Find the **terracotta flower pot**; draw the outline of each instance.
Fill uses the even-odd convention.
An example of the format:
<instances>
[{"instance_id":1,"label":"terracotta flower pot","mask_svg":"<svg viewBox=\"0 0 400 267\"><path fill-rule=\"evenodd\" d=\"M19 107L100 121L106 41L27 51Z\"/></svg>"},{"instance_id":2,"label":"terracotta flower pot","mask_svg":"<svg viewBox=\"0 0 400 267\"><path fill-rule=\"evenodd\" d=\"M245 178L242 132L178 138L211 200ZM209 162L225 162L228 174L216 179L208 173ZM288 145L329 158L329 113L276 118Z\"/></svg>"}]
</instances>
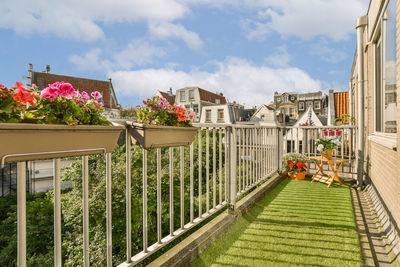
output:
<instances>
[{"instance_id":1,"label":"terracotta flower pot","mask_svg":"<svg viewBox=\"0 0 400 267\"><path fill-rule=\"evenodd\" d=\"M295 180L304 180L305 178L306 172L304 171L302 172L300 172L296 174L297 173L288 172L288 175L290 179Z\"/></svg>"},{"instance_id":2,"label":"terracotta flower pot","mask_svg":"<svg viewBox=\"0 0 400 267\"><path fill-rule=\"evenodd\" d=\"M125 128L122 126L113 126L81 125L77 126L13 123L0 123L0 159L2 164L6 162L24 161L86 155L99 154L112 151L117 143L120 133Z\"/></svg>"},{"instance_id":3,"label":"terracotta flower pot","mask_svg":"<svg viewBox=\"0 0 400 267\"><path fill-rule=\"evenodd\" d=\"M127 122L128 130L132 138L133 144L139 145L143 148L147 149L152 148L168 147L181 146L185 146L190 145L193 141L199 128L195 127L182 127L170 126L148 125L130 122Z\"/></svg>"},{"instance_id":4,"label":"terracotta flower pot","mask_svg":"<svg viewBox=\"0 0 400 267\"><path fill-rule=\"evenodd\" d=\"M321 152L322 156L326 158L327 159L332 159L333 151L335 150L331 149L328 149L328 150Z\"/></svg>"}]
</instances>

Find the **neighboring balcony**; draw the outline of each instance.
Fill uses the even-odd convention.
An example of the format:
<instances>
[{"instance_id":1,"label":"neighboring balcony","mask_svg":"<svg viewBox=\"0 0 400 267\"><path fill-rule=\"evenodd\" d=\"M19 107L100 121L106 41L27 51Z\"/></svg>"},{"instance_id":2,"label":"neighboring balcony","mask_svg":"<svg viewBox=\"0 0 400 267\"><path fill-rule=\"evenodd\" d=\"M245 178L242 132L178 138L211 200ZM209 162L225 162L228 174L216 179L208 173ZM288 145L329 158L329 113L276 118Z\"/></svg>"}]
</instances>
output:
<instances>
[{"instance_id":1,"label":"neighboring balcony","mask_svg":"<svg viewBox=\"0 0 400 267\"><path fill-rule=\"evenodd\" d=\"M315 140L322 136L323 129L339 127L276 127L206 124L196 124L199 130L194 142L189 147L174 147L145 150L132 145L127 132L121 135L119 144L114 151L103 156L86 156L76 159L60 178L60 161L54 158L54 184L66 181L72 182L72 189L61 192L60 187L39 199L18 190L17 203L9 202L9 214L2 218L1 228L13 233L8 240L0 240L0 254L10 258L2 263L24 266L27 261L28 265L85 266L132 266L136 264L148 264L168 249L182 241L182 250L188 250L183 239L202 226L216 227L215 220L222 217L220 224L230 229L239 214L244 215L223 238L219 239L194 264L198 264L204 259L207 264L240 265L236 260L242 257L244 265L259 264L272 255L279 264L307 264L292 258L284 262L277 254L288 253L298 257L313 258L311 265L320 263L315 258L330 254L329 250L341 251L349 257L334 261L341 256L335 254L327 264L359 264L362 259L353 256L359 252L358 240L348 185L329 188L324 184L306 181L290 182L281 176L282 158L286 153L295 152L310 156L320 155L315 146ZM336 157L349 160L339 171L340 176L351 181L356 179L356 128L352 126L341 126L342 134L340 138L343 145L336 153ZM311 160L308 164L308 174L314 174L317 167ZM18 181L26 181L26 172L18 172ZM26 162L19 162L17 170L25 170ZM26 229L16 228L17 223L26 223ZM261 244L264 243L277 243L269 247ZM299 226L305 230L307 237L299 230ZM52 212L63 215L53 218ZM349 243L343 247L338 242ZM37 243L39 239L47 242ZM212 250L221 252L216 254Z\"/></svg>"}]
</instances>

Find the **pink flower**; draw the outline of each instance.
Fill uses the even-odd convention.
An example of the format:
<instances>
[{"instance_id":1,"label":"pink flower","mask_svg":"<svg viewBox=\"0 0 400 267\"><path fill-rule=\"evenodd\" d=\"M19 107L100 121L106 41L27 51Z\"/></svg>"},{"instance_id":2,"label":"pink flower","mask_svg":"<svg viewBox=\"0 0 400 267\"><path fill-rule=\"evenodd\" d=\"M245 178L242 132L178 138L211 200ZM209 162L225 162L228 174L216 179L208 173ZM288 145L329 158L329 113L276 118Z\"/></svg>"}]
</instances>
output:
<instances>
[{"instance_id":1,"label":"pink flower","mask_svg":"<svg viewBox=\"0 0 400 267\"><path fill-rule=\"evenodd\" d=\"M101 98L102 96L100 92L96 91L94 92L92 92L91 95L95 100L97 100Z\"/></svg>"},{"instance_id":2,"label":"pink flower","mask_svg":"<svg viewBox=\"0 0 400 267\"><path fill-rule=\"evenodd\" d=\"M334 136L335 134L335 130L331 129L330 131L329 129L329 136Z\"/></svg>"},{"instance_id":3,"label":"pink flower","mask_svg":"<svg viewBox=\"0 0 400 267\"><path fill-rule=\"evenodd\" d=\"M336 135L339 136L340 136L342 132L340 128L339 127L336 131Z\"/></svg>"},{"instance_id":4,"label":"pink flower","mask_svg":"<svg viewBox=\"0 0 400 267\"><path fill-rule=\"evenodd\" d=\"M83 91L81 92L77 92L79 93L79 97L80 97L84 99L89 99L90 98L87 92Z\"/></svg>"},{"instance_id":5,"label":"pink flower","mask_svg":"<svg viewBox=\"0 0 400 267\"><path fill-rule=\"evenodd\" d=\"M323 135L326 136L328 135L328 129L325 128L323 132Z\"/></svg>"},{"instance_id":6,"label":"pink flower","mask_svg":"<svg viewBox=\"0 0 400 267\"><path fill-rule=\"evenodd\" d=\"M74 101L79 104L81 106L84 104L80 101L76 100Z\"/></svg>"},{"instance_id":7,"label":"pink flower","mask_svg":"<svg viewBox=\"0 0 400 267\"><path fill-rule=\"evenodd\" d=\"M95 100L95 104L97 104L97 105L102 107L103 105L103 103Z\"/></svg>"},{"instance_id":8,"label":"pink flower","mask_svg":"<svg viewBox=\"0 0 400 267\"><path fill-rule=\"evenodd\" d=\"M70 83L66 83L62 82L59 85L59 95L63 96L68 99L70 99L74 96L76 96L76 91Z\"/></svg>"},{"instance_id":9,"label":"pink flower","mask_svg":"<svg viewBox=\"0 0 400 267\"><path fill-rule=\"evenodd\" d=\"M51 100L58 96L58 92L59 92L58 88L51 85L48 85L50 86L42 90L39 96L42 98L49 98Z\"/></svg>"}]
</instances>

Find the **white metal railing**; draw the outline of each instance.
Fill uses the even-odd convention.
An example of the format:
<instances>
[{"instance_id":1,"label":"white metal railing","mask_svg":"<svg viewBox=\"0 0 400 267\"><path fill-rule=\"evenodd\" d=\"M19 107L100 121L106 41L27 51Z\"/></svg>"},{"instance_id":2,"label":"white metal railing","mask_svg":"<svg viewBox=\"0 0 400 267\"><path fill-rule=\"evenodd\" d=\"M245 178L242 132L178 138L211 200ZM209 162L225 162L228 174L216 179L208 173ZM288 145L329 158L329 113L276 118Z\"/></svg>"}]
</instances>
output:
<instances>
[{"instance_id":1,"label":"white metal railing","mask_svg":"<svg viewBox=\"0 0 400 267\"><path fill-rule=\"evenodd\" d=\"M296 151L310 156L319 154L314 145L316 139L326 127L274 127L239 125L196 124L200 127L195 142L188 147L157 148L155 155L155 166L150 166L148 155L151 151L142 149L142 225L143 239L141 251L137 251L132 246L132 184L131 180L132 168L131 140L128 131L126 135L126 260L118 266L132 266L138 263L220 210L227 206L234 210L238 198L277 171L281 163L281 157L286 153ZM26 266L26 192L25 187L26 163L21 161L18 165L17 215L18 219L18 266ZM60 159L54 159L54 266L62 266L61 215ZM83 221L83 261L77 265L89 266L89 165L88 156L82 156L82 199ZM112 202L112 176L111 153L106 153L106 212L107 266L112 266L112 216L111 212ZM156 167L155 189L156 193L156 230L149 233L149 205L148 201L149 187L148 167ZM352 159L355 157L354 149L355 145L356 128L351 126L342 127L341 141L345 145L338 151L336 156ZM162 179L163 175L168 175L169 199L167 205L169 214L162 213ZM169 215L169 231L164 230L162 218L164 215ZM179 184L174 184L176 168L175 164L179 164ZM178 196L174 196L175 188L179 188L179 210L175 210ZM156 234L155 243L149 245L150 233ZM189 179L189 192L185 192L185 184ZM179 226L175 228L175 218L179 218ZM185 156L189 155L189 162L185 162ZM169 163L163 165L162 160Z\"/></svg>"},{"instance_id":2,"label":"white metal railing","mask_svg":"<svg viewBox=\"0 0 400 267\"><path fill-rule=\"evenodd\" d=\"M316 149L315 143L317 139L324 137L322 132L326 129L328 130L335 130L340 129L342 134L338 137L342 144L334 153L334 156L343 159L349 159L350 161L342 165L341 170L342 173L355 173L356 163L357 153L355 153L356 142L357 128L356 126L298 126L296 127L283 127L279 128L280 133L281 147L282 154L278 157L282 157L285 153L300 153L309 156L318 156L322 154ZM308 165L312 170L318 168L312 163Z\"/></svg>"}]
</instances>

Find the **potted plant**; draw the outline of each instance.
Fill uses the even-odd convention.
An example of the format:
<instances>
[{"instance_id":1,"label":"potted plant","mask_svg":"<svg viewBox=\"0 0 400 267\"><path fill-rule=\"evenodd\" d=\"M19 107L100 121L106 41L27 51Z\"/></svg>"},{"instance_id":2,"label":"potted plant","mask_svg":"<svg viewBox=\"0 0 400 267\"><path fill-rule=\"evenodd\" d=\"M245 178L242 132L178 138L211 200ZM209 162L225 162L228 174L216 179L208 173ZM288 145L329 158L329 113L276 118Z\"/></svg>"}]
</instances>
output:
<instances>
[{"instance_id":1,"label":"potted plant","mask_svg":"<svg viewBox=\"0 0 400 267\"><path fill-rule=\"evenodd\" d=\"M177 105L170 105L166 99L161 97L156 96L154 97L143 101L143 106L137 110L138 123L131 122L127 122L128 131L131 135L133 143L139 145L145 149L154 148L176 146L184 146L192 143L198 130L198 128L192 126L192 122L196 115L192 112L187 111L185 108Z\"/></svg>"},{"instance_id":2,"label":"potted plant","mask_svg":"<svg viewBox=\"0 0 400 267\"><path fill-rule=\"evenodd\" d=\"M307 160L307 158L301 154L295 153L289 153L283 157L283 168L284 170L287 174L290 179L295 180L304 180L305 178L306 170L307 166L305 164Z\"/></svg>"},{"instance_id":3,"label":"potted plant","mask_svg":"<svg viewBox=\"0 0 400 267\"><path fill-rule=\"evenodd\" d=\"M0 84L0 155L1 163L9 162L84 155L97 154L112 151L123 127L111 126L110 122L102 115L103 105L100 100L102 96L99 92L93 92L90 97L86 92L80 92L74 89L70 83L58 82L50 85L39 93L36 87L25 89L22 83L17 82L14 87L8 88Z\"/></svg>"},{"instance_id":4,"label":"potted plant","mask_svg":"<svg viewBox=\"0 0 400 267\"><path fill-rule=\"evenodd\" d=\"M320 154L327 159L332 159L333 152L340 146L342 145L342 144L339 139L340 136L342 132L338 127L336 130L332 129L329 130L325 128L323 131L323 138L317 139L317 141L315 145L318 151L322 153Z\"/></svg>"}]
</instances>

